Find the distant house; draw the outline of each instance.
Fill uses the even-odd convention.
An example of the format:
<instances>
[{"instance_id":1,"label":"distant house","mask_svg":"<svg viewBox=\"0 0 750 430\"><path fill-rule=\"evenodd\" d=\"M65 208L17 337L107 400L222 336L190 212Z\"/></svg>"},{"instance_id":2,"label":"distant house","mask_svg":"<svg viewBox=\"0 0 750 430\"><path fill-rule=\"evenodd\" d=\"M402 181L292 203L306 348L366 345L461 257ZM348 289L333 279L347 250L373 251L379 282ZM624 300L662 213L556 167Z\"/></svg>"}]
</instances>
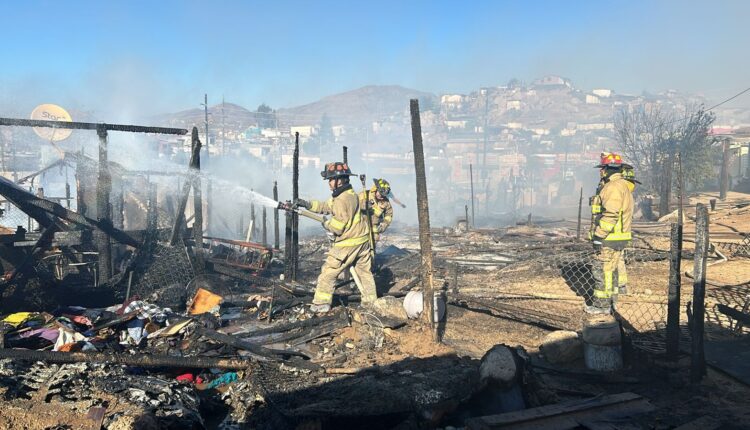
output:
<instances>
[{"instance_id":1,"label":"distant house","mask_svg":"<svg viewBox=\"0 0 750 430\"><path fill-rule=\"evenodd\" d=\"M441 96L440 102L442 107L447 110L451 110L460 109L464 100L464 96L459 94L447 94Z\"/></svg>"},{"instance_id":2,"label":"distant house","mask_svg":"<svg viewBox=\"0 0 750 430\"><path fill-rule=\"evenodd\" d=\"M590 123L588 124L577 124L576 128L577 130L586 131L601 130L610 129L614 129L614 123Z\"/></svg>"},{"instance_id":3,"label":"distant house","mask_svg":"<svg viewBox=\"0 0 750 430\"><path fill-rule=\"evenodd\" d=\"M572 87L572 82L568 79L558 76L550 75L534 81L534 86L564 86L570 88Z\"/></svg>"},{"instance_id":4,"label":"distant house","mask_svg":"<svg viewBox=\"0 0 750 430\"><path fill-rule=\"evenodd\" d=\"M341 137L345 132L345 126L341 125L336 125L338 126L332 126L331 128L332 132L335 137Z\"/></svg>"},{"instance_id":5,"label":"distant house","mask_svg":"<svg viewBox=\"0 0 750 430\"><path fill-rule=\"evenodd\" d=\"M602 98L608 98L612 96L613 92L612 90L608 89L595 89L591 92L595 95Z\"/></svg>"},{"instance_id":6,"label":"distant house","mask_svg":"<svg viewBox=\"0 0 750 430\"><path fill-rule=\"evenodd\" d=\"M466 120L444 120L444 125L450 129L458 128L462 128L460 129L466 128L467 122Z\"/></svg>"},{"instance_id":7,"label":"distant house","mask_svg":"<svg viewBox=\"0 0 750 430\"><path fill-rule=\"evenodd\" d=\"M586 104L599 104L600 102L600 98L595 95L587 94L586 97L585 102L586 100Z\"/></svg>"},{"instance_id":8,"label":"distant house","mask_svg":"<svg viewBox=\"0 0 750 430\"><path fill-rule=\"evenodd\" d=\"M315 130L315 126L292 126L290 129L291 134L295 136L295 133L299 133L300 137L309 137L313 134Z\"/></svg>"},{"instance_id":9,"label":"distant house","mask_svg":"<svg viewBox=\"0 0 750 430\"><path fill-rule=\"evenodd\" d=\"M270 138L276 138L281 136L281 132L277 129L265 128L266 129L262 129L260 133L263 137Z\"/></svg>"},{"instance_id":10,"label":"distant house","mask_svg":"<svg viewBox=\"0 0 750 430\"><path fill-rule=\"evenodd\" d=\"M506 109L509 110L520 110L521 106L521 101L519 100L510 100L506 102Z\"/></svg>"}]
</instances>

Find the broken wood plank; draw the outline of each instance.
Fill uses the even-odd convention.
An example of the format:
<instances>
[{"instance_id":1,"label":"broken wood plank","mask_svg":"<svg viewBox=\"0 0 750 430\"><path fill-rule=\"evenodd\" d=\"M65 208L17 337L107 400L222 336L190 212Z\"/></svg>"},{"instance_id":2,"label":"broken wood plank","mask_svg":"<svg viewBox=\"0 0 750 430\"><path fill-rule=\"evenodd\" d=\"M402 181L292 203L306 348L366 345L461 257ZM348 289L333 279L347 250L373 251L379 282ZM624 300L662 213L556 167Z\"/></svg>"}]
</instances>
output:
<instances>
[{"instance_id":1,"label":"broken wood plank","mask_svg":"<svg viewBox=\"0 0 750 430\"><path fill-rule=\"evenodd\" d=\"M88 363L113 364L142 367L165 367L188 368L214 368L236 370L245 369L251 365L252 361L240 359L226 359L195 356L173 356L157 354L120 354L93 352L75 352L41 351L13 349L0 349L0 358L7 358L15 360L32 361L39 361L51 363Z\"/></svg>"},{"instance_id":2,"label":"broken wood plank","mask_svg":"<svg viewBox=\"0 0 750 430\"><path fill-rule=\"evenodd\" d=\"M583 422L591 422L604 421L608 418L630 416L640 413L649 412L655 409L645 398L634 393L622 393L549 405L496 415L473 418L466 421L467 429L474 430L505 429L571 429L581 426Z\"/></svg>"},{"instance_id":3,"label":"broken wood plank","mask_svg":"<svg viewBox=\"0 0 750 430\"><path fill-rule=\"evenodd\" d=\"M86 430L100 430L106 413L106 407L90 407L85 417L89 421L85 427Z\"/></svg>"},{"instance_id":4,"label":"broken wood plank","mask_svg":"<svg viewBox=\"0 0 750 430\"><path fill-rule=\"evenodd\" d=\"M196 325L195 332L200 335L212 340L240 349L250 352L254 355L268 359L278 359L277 356L297 356L305 358L310 358L305 355L296 351L271 349L228 335Z\"/></svg>"}]
</instances>

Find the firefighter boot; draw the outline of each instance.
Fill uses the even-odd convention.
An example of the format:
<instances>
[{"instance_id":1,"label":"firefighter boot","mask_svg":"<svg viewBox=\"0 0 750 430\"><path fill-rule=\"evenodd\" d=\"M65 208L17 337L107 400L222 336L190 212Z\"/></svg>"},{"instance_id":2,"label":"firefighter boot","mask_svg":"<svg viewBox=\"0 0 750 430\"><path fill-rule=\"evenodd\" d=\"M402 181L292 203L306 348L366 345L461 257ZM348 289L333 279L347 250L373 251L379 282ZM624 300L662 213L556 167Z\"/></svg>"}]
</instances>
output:
<instances>
[{"instance_id":1,"label":"firefighter boot","mask_svg":"<svg viewBox=\"0 0 750 430\"><path fill-rule=\"evenodd\" d=\"M332 309L330 304L312 304L310 308L310 311L315 314L323 314L328 312Z\"/></svg>"}]
</instances>

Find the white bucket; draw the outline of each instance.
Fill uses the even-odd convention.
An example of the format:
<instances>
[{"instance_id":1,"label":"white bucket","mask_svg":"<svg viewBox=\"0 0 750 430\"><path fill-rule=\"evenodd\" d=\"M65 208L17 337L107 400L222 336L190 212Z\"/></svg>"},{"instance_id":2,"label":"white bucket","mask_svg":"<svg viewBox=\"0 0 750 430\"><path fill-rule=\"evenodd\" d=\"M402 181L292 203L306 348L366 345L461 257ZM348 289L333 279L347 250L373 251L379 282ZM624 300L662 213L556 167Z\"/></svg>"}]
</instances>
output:
<instances>
[{"instance_id":1,"label":"white bucket","mask_svg":"<svg viewBox=\"0 0 750 430\"><path fill-rule=\"evenodd\" d=\"M418 319L423 310L423 295L421 291L409 291L404 299L404 308L407 314L410 319ZM434 303L434 307L436 311L436 316L435 321L440 321L444 318L446 310L445 302L436 294Z\"/></svg>"}]
</instances>

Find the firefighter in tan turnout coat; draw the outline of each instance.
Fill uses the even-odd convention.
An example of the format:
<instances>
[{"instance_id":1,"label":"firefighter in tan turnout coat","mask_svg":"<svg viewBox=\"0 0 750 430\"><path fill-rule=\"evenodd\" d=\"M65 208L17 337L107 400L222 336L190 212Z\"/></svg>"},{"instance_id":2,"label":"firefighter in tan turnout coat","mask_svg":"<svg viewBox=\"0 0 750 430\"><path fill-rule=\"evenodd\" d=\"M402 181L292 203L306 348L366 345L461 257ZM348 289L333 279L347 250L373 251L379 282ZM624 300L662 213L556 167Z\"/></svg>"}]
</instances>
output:
<instances>
[{"instance_id":1,"label":"firefighter in tan turnout coat","mask_svg":"<svg viewBox=\"0 0 750 430\"><path fill-rule=\"evenodd\" d=\"M360 208L366 212L369 208L369 216L374 235L375 242L379 239L379 234L385 232L390 225L393 219L393 207L389 200L389 196L391 189L389 182L384 179L373 178L374 185L367 191L363 191L359 194Z\"/></svg>"},{"instance_id":2,"label":"firefighter in tan turnout coat","mask_svg":"<svg viewBox=\"0 0 750 430\"><path fill-rule=\"evenodd\" d=\"M591 224L590 238L594 247L598 251L597 262L591 270L595 281L592 302L584 308L589 313L611 313L612 302L616 300L621 279L623 287L627 281L624 266L623 251L632 241L631 226L634 207L633 193L635 184L632 168L623 162L619 154L603 153L599 165L601 181L596 195L591 198L592 226Z\"/></svg>"},{"instance_id":3,"label":"firefighter in tan turnout coat","mask_svg":"<svg viewBox=\"0 0 750 430\"><path fill-rule=\"evenodd\" d=\"M372 260L370 249L369 229L367 219L362 213L358 196L353 190L348 178L353 174L344 162L327 163L320 175L328 181L332 196L324 201L312 200L308 202L299 198L294 204L316 213L332 215L322 226L333 236L333 242L319 275L311 309L314 313L322 313L330 310L337 276L343 271L353 267L355 279L359 278L358 286L360 286L361 302L365 307L377 299L375 282L371 272Z\"/></svg>"}]
</instances>

